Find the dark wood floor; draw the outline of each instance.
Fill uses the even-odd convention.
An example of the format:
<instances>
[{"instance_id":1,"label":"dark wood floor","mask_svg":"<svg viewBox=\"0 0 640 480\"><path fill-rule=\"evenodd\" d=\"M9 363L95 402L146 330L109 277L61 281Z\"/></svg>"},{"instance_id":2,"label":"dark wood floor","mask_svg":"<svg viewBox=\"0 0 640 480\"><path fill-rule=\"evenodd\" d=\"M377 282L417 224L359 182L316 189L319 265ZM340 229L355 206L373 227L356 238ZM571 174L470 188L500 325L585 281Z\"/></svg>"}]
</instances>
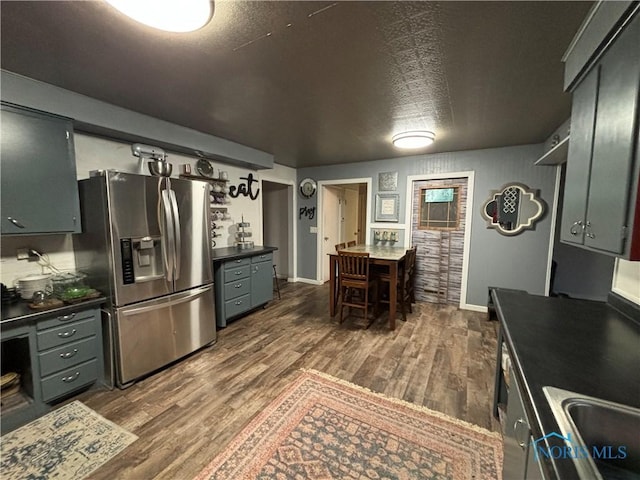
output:
<instances>
[{"instance_id":1,"label":"dark wood floor","mask_svg":"<svg viewBox=\"0 0 640 480\"><path fill-rule=\"evenodd\" d=\"M103 479L191 479L206 465L242 427L286 386L301 367L315 369L385 394L434 409L492 430L499 430L491 415L496 340L495 323L486 321L486 314L458 310L454 307L418 304L406 322L398 321L396 331L389 331L385 319L380 318L367 330L362 330L350 318L340 325L328 316L328 287L288 283L282 290L282 300L274 300L269 306L233 323L219 332L218 342L163 371L141 381L126 390L85 392L77 398L107 418L138 435L139 439L91 477Z\"/></svg>"}]
</instances>

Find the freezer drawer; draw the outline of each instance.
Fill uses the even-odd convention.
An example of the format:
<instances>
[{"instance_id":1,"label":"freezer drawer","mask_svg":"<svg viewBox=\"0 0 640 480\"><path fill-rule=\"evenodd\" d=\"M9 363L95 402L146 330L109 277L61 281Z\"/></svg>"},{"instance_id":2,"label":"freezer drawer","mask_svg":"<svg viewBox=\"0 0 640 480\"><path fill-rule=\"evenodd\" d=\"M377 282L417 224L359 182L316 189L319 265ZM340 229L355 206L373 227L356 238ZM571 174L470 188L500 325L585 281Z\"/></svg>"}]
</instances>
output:
<instances>
[{"instance_id":1,"label":"freezer drawer","mask_svg":"<svg viewBox=\"0 0 640 480\"><path fill-rule=\"evenodd\" d=\"M117 309L115 313L115 356L118 386L123 386L142 376L154 371L216 340L216 329L213 284L202 287Z\"/></svg>"}]
</instances>

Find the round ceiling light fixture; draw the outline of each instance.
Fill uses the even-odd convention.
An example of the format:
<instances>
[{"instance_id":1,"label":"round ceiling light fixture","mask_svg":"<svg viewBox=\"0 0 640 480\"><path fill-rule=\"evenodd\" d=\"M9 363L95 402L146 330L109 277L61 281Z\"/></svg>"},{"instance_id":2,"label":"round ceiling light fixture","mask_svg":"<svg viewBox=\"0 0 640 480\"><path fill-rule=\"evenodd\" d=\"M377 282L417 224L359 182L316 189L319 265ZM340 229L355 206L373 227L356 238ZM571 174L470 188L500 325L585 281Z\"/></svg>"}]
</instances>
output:
<instances>
[{"instance_id":1,"label":"round ceiling light fixture","mask_svg":"<svg viewBox=\"0 0 640 480\"><path fill-rule=\"evenodd\" d=\"M122 13L143 24L166 31L183 33L197 30L207 24L212 18L214 9L212 0L105 0L111 5Z\"/></svg>"},{"instance_id":2,"label":"round ceiling light fixture","mask_svg":"<svg viewBox=\"0 0 640 480\"><path fill-rule=\"evenodd\" d=\"M422 130L418 130L414 131L410 131L398 133L392 137L392 142L395 147L406 149L415 149L425 147L432 144L435 139L435 133L430 131Z\"/></svg>"}]
</instances>

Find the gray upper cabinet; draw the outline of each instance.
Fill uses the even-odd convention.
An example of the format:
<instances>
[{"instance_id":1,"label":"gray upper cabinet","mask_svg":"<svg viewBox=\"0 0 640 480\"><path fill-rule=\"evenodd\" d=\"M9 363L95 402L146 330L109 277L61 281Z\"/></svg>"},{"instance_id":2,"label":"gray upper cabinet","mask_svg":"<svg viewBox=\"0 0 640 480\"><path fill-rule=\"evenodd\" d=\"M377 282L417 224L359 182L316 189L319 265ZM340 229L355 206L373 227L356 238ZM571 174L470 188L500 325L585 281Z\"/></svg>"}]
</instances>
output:
<instances>
[{"instance_id":1,"label":"gray upper cabinet","mask_svg":"<svg viewBox=\"0 0 640 480\"><path fill-rule=\"evenodd\" d=\"M579 245L602 252L633 259L638 255L638 247L633 245L634 236L634 219L636 200L638 192L638 154L637 150L640 76L640 16L636 14L599 59L590 69L574 90L571 123L571 136L568 154L561 234L562 241Z\"/></svg>"},{"instance_id":2,"label":"gray upper cabinet","mask_svg":"<svg viewBox=\"0 0 640 480\"><path fill-rule=\"evenodd\" d=\"M3 235L64 233L80 233L80 212L73 138L73 130L71 120L17 107L3 103L1 107L1 161L0 165L2 210L1 215L0 230Z\"/></svg>"}]
</instances>

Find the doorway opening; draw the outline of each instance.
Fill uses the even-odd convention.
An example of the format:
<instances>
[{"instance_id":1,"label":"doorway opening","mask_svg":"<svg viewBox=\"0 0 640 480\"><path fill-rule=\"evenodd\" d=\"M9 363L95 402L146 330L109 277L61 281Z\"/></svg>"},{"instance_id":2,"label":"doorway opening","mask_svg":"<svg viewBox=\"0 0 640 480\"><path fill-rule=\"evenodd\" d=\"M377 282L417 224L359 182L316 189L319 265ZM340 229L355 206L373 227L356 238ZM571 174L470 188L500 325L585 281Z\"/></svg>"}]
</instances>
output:
<instances>
[{"instance_id":1,"label":"doorway opening","mask_svg":"<svg viewBox=\"0 0 640 480\"><path fill-rule=\"evenodd\" d=\"M358 245L368 243L368 227L370 220L368 205L371 188L371 179L350 179L319 182L318 215L318 280L323 283L329 280L329 267L328 254L335 251L335 245L355 240Z\"/></svg>"},{"instance_id":2,"label":"doorway opening","mask_svg":"<svg viewBox=\"0 0 640 480\"><path fill-rule=\"evenodd\" d=\"M273 263L276 267L277 277L289 280L295 277L294 266L295 268L293 241L294 236L292 219L294 210L293 199L293 185L262 180L263 241L264 245L278 248L273 253Z\"/></svg>"}]
</instances>

